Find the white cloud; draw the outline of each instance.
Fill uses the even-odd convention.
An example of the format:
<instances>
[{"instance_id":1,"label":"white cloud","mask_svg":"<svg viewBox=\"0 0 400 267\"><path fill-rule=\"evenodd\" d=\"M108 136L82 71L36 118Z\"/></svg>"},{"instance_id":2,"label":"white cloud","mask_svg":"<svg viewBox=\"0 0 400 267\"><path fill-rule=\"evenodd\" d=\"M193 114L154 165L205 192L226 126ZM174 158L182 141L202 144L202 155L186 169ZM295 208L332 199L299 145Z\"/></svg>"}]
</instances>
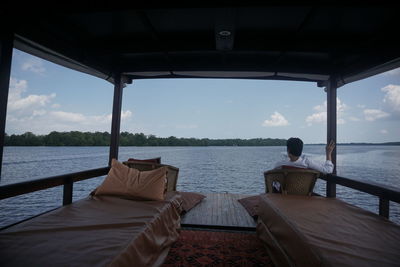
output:
<instances>
[{"instance_id":1,"label":"white cloud","mask_svg":"<svg viewBox=\"0 0 400 267\"><path fill-rule=\"evenodd\" d=\"M10 88L8 100L7 121L7 132L12 133L22 133L28 131L40 134L45 134L51 131L69 131L73 130L86 131L110 131L111 121L111 114L99 115L86 115L81 113L57 110L61 105L56 103L52 105L51 101L56 98L56 94L42 95L36 95L32 94L25 96L28 89L28 82L25 80L19 80L11 77L10 82ZM121 120L127 120L134 114L129 110L121 111Z\"/></svg>"},{"instance_id":2,"label":"white cloud","mask_svg":"<svg viewBox=\"0 0 400 267\"><path fill-rule=\"evenodd\" d=\"M45 73L46 70L43 65L43 61L41 59L33 57L30 58L22 64L21 69L26 71L30 71L38 74L42 74Z\"/></svg>"},{"instance_id":3,"label":"white cloud","mask_svg":"<svg viewBox=\"0 0 400 267\"><path fill-rule=\"evenodd\" d=\"M383 129L379 131L381 132L379 133L383 134L387 134L389 132L385 129Z\"/></svg>"},{"instance_id":4,"label":"white cloud","mask_svg":"<svg viewBox=\"0 0 400 267\"><path fill-rule=\"evenodd\" d=\"M327 108L327 101L325 101L322 105L318 105L313 108L315 111L320 112L325 112Z\"/></svg>"},{"instance_id":5,"label":"white cloud","mask_svg":"<svg viewBox=\"0 0 400 267\"><path fill-rule=\"evenodd\" d=\"M10 78L10 88L8 97L7 116L7 133L23 133L29 131L39 134L46 134L52 131L70 131L74 130L83 131L110 131L112 114L96 115L88 115L81 113L64 110L58 110L61 106L60 104L51 102L57 97L55 93L47 95L28 94L29 88L27 80L22 80ZM121 121L129 120L133 115L132 111L124 109L121 113ZM28 65L24 66L29 71Z\"/></svg>"},{"instance_id":6,"label":"white cloud","mask_svg":"<svg viewBox=\"0 0 400 267\"><path fill-rule=\"evenodd\" d=\"M366 107L366 106L362 104L358 104L357 107L363 109Z\"/></svg>"},{"instance_id":7,"label":"white cloud","mask_svg":"<svg viewBox=\"0 0 400 267\"><path fill-rule=\"evenodd\" d=\"M310 126L314 123L322 123L327 121L327 112L317 112L319 113L315 113L306 117L306 121L309 126Z\"/></svg>"},{"instance_id":8,"label":"white cloud","mask_svg":"<svg viewBox=\"0 0 400 267\"><path fill-rule=\"evenodd\" d=\"M49 95L30 95L24 98L18 99L14 101L11 101L7 104L10 106L8 106L10 111L28 109L26 108L31 108L40 106L43 107L53 99L56 95L54 92L53 94Z\"/></svg>"},{"instance_id":9,"label":"white cloud","mask_svg":"<svg viewBox=\"0 0 400 267\"><path fill-rule=\"evenodd\" d=\"M382 91L386 93L384 97L383 102L392 110L396 113L400 114L400 85L393 85L391 84L381 88L381 92Z\"/></svg>"},{"instance_id":10,"label":"white cloud","mask_svg":"<svg viewBox=\"0 0 400 267\"><path fill-rule=\"evenodd\" d=\"M50 115L58 120L62 122L73 122L77 123L86 121L87 119L83 114L77 113L68 112L60 111L52 111L54 112L50 112Z\"/></svg>"},{"instance_id":11,"label":"white cloud","mask_svg":"<svg viewBox=\"0 0 400 267\"><path fill-rule=\"evenodd\" d=\"M22 98L22 94L26 92L28 87L28 84L26 80L20 80L12 78L10 80L10 84L8 100L8 112L12 112L16 111L23 112L32 112L32 108L33 109L40 107L45 107L49 103L50 103L52 99L56 97L55 93L48 95L34 95L32 94Z\"/></svg>"},{"instance_id":12,"label":"white cloud","mask_svg":"<svg viewBox=\"0 0 400 267\"><path fill-rule=\"evenodd\" d=\"M38 134L46 134L52 131L71 131L75 130L82 131L110 131L111 123L111 114L99 115L86 115L81 113L61 111L47 111L43 109L34 110L33 113L27 116L16 116L10 113L7 117L7 131L14 133L22 133L27 131L31 131ZM121 112L121 120L125 121L131 117L133 113L129 110Z\"/></svg>"},{"instance_id":13,"label":"white cloud","mask_svg":"<svg viewBox=\"0 0 400 267\"><path fill-rule=\"evenodd\" d=\"M325 123L327 120L327 101L324 101L324 103L320 105L318 105L313 108L316 112L306 117L306 122L308 126L310 126L314 123ZM343 124L346 122L343 118L344 112L347 108L347 105L342 102L338 97L337 100L337 123L339 124Z\"/></svg>"},{"instance_id":14,"label":"white cloud","mask_svg":"<svg viewBox=\"0 0 400 267\"><path fill-rule=\"evenodd\" d=\"M121 114L121 120L125 120L131 117L133 113L129 110L125 111L125 113L122 109ZM111 121L111 116L110 119Z\"/></svg>"},{"instance_id":15,"label":"white cloud","mask_svg":"<svg viewBox=\"0 0 400 267\"><path fill-rule=\"evenodd\" d=\"M112 114L102 115L89 116L79 113L68 112L60 111L53 111L49 113L55 118L61 121L78 123L86 125L95 124L101 123L108 124L110 123L112 118ZM125 110L127 111L121 111L121 120L125 120L131 117L133 113L129 110Z\"/></svg>"},{"instance_id":16,"label":"white cloud","mask_svg":"<svg viewBox=\"0 0 400 267\"><path fill-rule=\"evenodd\" d=\"M338 97L337 99L337 112L343 112L347 107L347 105L343 103L342 102ZM315 110L319 112L326 112L327 108L327 101L323 101L325 102L321 105L318 105L313 108Z\"/></svg>"},{"instance_id":17,"label":"white cloud","mask_svg":"<svg viewBox=\"0 0 400 267\"><path fill-rule=\"evenodd\" d=\"M11 77L10 80L9 93L8 97L8 101L13 101L17 100L21 98L21 94L27 90L27 81L25 80L18 80Z\"/></svg>"},{"instance_id":18,"label":"white cloud","mask_svg":"<svg viewBox=\"0 0 400 267\"><path fill-rule=\"evenodd\" d=\"M384 118L389 116L389 114L381 110L377 109L366 109L362 112L364 112L365 119L368 121L374 121L378 119Z\"/></svg>"},{"instance_id":19,"label":"white cloud","mask_svg":"<svg viewBox=\"0 0 400 267\"><path fill-rule=\"evenodd\" d=\"M289 123L285 118L283 115L276 111L270 116L270 120L265 120L262 125L262 126L269 127L274 127L285 126L289 125Z\"/></svg>"}]
</instances>

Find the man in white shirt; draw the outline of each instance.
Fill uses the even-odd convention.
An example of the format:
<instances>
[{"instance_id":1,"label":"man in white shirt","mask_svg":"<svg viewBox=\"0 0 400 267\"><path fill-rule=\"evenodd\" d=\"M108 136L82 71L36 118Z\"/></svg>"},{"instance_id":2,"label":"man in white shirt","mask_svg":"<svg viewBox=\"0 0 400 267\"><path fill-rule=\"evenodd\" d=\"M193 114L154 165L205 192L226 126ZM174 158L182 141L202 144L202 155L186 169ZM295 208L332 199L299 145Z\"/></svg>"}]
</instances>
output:
<instances>
[{"instance_id":1,"label":"man in white shirt","mask_svg":"<svg viewBox=\"0 0 400 267\"><path fill-rule=\"evenodd\" d=\"M326 146L326 160L324 163L316 162L304 155L302 155L303 143L301 139L297 138L289 138L287 141L287 147L288 159L276 163L274 168L280 168L283 166L288 166L302 168L308 168L313 169L325 174L333 172L334 168L332 161L332 153L335 147L335 144L333 140Z\"/></svg>"}]
</instances>

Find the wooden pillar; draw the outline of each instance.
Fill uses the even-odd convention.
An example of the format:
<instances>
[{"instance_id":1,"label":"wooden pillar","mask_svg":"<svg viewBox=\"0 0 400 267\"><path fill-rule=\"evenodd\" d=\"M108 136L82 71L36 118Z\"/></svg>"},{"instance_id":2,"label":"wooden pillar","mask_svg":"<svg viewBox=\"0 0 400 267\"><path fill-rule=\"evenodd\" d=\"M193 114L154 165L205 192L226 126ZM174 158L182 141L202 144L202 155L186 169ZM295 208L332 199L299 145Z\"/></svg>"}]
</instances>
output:
<instances>
[{"instance_id":1,"label":"wooden pillar","mask_svg":"<svg viewBox=\"0 0 400 267\"><path fill-rule=\"evenodd\" d=\"M111 166L111 161L113 158L118 159L119 142L120 132L121 113L122 107L122 100L123 90L124 84L122 80L121 73L115 76L113 107L112 115L111 134L110 148L109 159L109 166Z\"/></svg>"},{"instance_id":2,"label":"wooden pillar","mask_svg":"<svg viewBox=\"0 0 400 267\"><path fill-rule=\"evenodd\" d=\"M73 197L73 179L71 178L67 178L63 186L63 205L68 205L72 203Z\"/></svg>"},{"instance_id":3,"label":"wooden pillar","mask_svg":"<svg viewBox=\"0 0 400 267\"><path fill-rule=\"evenodd\" d=\"M3 154L3 150L5 138L5 129L6 123L7 107L9 88L10 75L11 71L11 66L13 47L13 34L1 34L0 39L0 182L1 180L1 175Z\"/></svg>"},{"instance_id":4,"label":"wooden pillar","mask_svg":"<svg viewBox=\"0 0 400 267\"><path fill-rule=\"evenodd\" d=\"M337 136L337 82L335 76L331 76L328 82L327 88L327 145L332 139L336 144ZM336 197L336 184L330 182L328 177L326 189L326 197ZM334 165L334 169L333 174L336 175L336 147L332 154L332 161Z\"/></svg>"},{"instance_id":5,"label":"wooden pillar","mask_svg":"<svg viewBox=\"0 0 400 267\"><path fill-rule=\"evenodd\" d=\"M389 202L390 204L389 200L381 197L379 199L379 215L384 217L388 219L389 219Z\"/></svg>"}]
</instances>

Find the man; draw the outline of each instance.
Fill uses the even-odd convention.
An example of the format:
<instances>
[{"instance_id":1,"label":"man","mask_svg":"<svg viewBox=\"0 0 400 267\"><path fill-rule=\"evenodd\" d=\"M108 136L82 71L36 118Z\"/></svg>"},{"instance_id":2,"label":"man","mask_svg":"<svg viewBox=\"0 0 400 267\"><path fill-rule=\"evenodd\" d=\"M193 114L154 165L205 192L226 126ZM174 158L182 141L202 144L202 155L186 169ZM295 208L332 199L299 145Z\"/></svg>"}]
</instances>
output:
<instances>
[{"instance_id":1,"label":"man","mask_svg":"<svg viewBox=\"0 0 400 267\"><path fill-rule=\"evenodd\" d=\"M334 168L332 161L332 153L335 147L335 144L333 140L326 146L326 160L324 163L316 162L304 155L302 155L303 143L301 139L297 138L289 138L287 141L287 147L288 159L276 163L274 168L280 168L283 166L288 166L302 168L308 168L313 169L325 174L333 172Z\"/></svg>"}]
</instances>

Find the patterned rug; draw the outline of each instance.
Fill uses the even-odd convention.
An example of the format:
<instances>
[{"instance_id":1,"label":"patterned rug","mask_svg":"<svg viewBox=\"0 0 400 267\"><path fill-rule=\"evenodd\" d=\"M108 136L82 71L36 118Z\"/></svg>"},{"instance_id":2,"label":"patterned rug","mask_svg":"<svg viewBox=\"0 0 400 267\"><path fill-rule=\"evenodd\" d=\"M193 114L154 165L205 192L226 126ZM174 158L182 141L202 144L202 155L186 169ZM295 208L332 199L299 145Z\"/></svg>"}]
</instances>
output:
<instances>
[{"instance_id":1,"label":"patterned rug","mask_svg":"<svg viewBox=\"0 0 400 267\"><path fill-rule=\"evenodd\" d=\"M166 267L169 266L273 266L273 265L264 247L257 237L255 233L243 233L221 232L204 231L182 230L178 241L174 243L168 255L166 260L162 266Z\"/></svg>"}]
</instances>

